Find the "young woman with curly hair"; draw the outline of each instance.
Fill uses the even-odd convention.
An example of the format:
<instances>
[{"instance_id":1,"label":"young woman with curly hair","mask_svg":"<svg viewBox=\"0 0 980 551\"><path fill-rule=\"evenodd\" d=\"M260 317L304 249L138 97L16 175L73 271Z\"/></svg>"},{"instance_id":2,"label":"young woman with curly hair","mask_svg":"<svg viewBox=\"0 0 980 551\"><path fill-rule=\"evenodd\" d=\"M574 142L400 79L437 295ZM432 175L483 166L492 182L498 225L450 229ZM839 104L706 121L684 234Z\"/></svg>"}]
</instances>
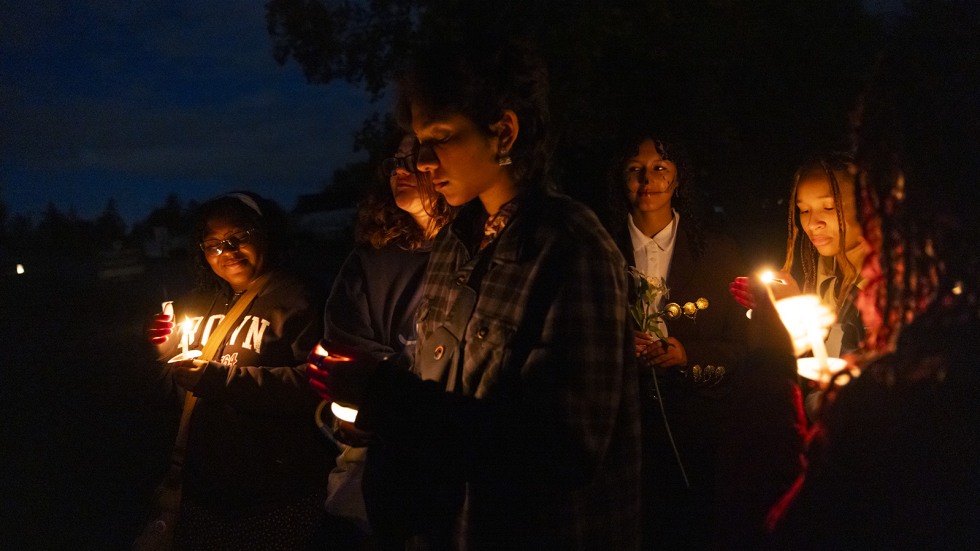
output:
<instances>
[{"instance_id":1,"label":"young woman with curly hair","mask_svg":"<svg viewBox=\"0 0 980 551\"><path fill-rule=\"evenodd\" d=\"M719 448L730 406L731 379L744 357L745 316L725 295L729 280L741 267L735 242L726 236L704 231L694 204L693 172L683 146L655 130L641 129L631 133L625 132L617 155L612 160L608 181L611 203L607 225L628 264L646 276L664 279L671 301L681 303L706 298L709 306L692 320L685 316L660 322L663 339L636 329L634 341L644 406L644 547L653 549L678 547L701 548L713 546L716 517L723 514L715 500ZM631 299L636 300L636 289L630 289Z\"/></svg>"},{"instance_id":2,"label":"young woman with curly hair","mask_svg":"<svg viewBox=\"0 0 980 551\"><path fill-rule=\"evenodd\" d=\"M355 347L377 361L393 355L406 370L411 364L416 342L416 313L421 295L421 285L435 235L452 217L453 209L433 191L427 174L417 171L415 164L417 143L413 135L403 135L394 155L381 162L382 179L359 206L355 235L356 246L341 268L327 302L325 317L325 335L332 343ZM405 538L404 530L392 523L397 516L390 512L412 498L404 483L406 469L415 469L408 462L387 452L384 442L356 430L352 424L334 420L333 425L338 439L343 440L337 468L331 476L327 506L328 511L357 525L353 538L363 540L369 536L384 546L393 545ZM364 477L363 488L356 487L359 475Z\"/></svg>"}]
</instances>

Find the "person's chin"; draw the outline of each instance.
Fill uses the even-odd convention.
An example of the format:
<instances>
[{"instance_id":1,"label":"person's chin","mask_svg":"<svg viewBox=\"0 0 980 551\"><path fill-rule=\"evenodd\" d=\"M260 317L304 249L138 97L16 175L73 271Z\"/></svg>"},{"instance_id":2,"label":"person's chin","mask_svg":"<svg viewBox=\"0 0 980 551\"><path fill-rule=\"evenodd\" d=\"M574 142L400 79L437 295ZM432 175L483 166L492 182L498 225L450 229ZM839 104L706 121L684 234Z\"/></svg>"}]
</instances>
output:
<instances>
[{"instance_id":1,"label":"person's chin","mask_svg":"<svg viewBox=\"0 0 980 551\"><path fill-rule=\"evenodd\" d=\"M477 196L451 195L446 194L445 197L447 204L454 207L458 207L463 205L477 198Z\"/></svg>"},{"instance_id":2,"label":"person's chin","mask_svg":"<svg viewBox=\"0 0 980 551\"><path fill-rule=\"evenodd\" d=\"M221 276L222 278L230 284L234 285L238 283L246 283L254 279L254 269L249 265L239 265L225 270Z\"/></svg>"},{"instance_id":3,"label":"person's chin","mask_svg":"<svg viewBox=\"0 0 980 551\"><path fill-rule=\"evenodd\" d=\"M817 249L819 256L830 257L835 256L838 252L830 245L823 245L815 247Z\"/></svg>"},{"instance_id":4,"label":"person's chin","mask_svg":"<svg viewBox=\"0 0 980 551\"><path fill-rule=\"evenodd\" d=\"M478 196L464 193L460 193L448 186L445 186L437 190L437 191L443 195L447 203L453 207L457 207L467 203Z\"/></svg>"},{"instance_id":5,"label":"person's chin","mask_svg":"<svg viewBox=\"0 0 980 551\"><path fill-rule=\"evenodd\" d=\"M657 211L669 207L669 201L665 202L660 200L656 200L651 198L643 198L644 200L640 201L636 209L641 212L648 212Z\"/></svg>"},{"instance_id":6,"label":"person's chin","mask_svg":"<svg viewBox=\"0 0 980 551\"><path fill-rule=\"evenodd\" d=\"M412 211L418 201L418 196L416 192L408 193L406 189L406 192L395 194L395 200L396 206L403 211Z\"/></svg>"}]
</instances>

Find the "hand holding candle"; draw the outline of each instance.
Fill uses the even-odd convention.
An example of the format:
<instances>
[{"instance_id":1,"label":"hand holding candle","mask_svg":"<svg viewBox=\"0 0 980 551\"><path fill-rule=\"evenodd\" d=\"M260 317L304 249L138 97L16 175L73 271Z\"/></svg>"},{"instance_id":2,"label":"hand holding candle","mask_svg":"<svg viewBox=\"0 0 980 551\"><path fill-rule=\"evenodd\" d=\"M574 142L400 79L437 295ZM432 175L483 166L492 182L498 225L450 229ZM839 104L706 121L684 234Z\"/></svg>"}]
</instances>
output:
<instances>
[{"instance_id":1,"label":"hand holding candle","mask_svg":"<svg viewBox=\"0 0 980 551\"><path fill-rule=\"evenodd\" d=\"M173 305L172 301L162 302L162 311L154 316L147 328L147 338L150 343L156 345L160 345L166 342L173 331L174 326L173 319Z\"/></svg>"},{"instance_id":2,"label":"hand holding candle","mask_svg":"<svg viewBox=\"0 0 980 551\"><path fill-rule=\"evenodd\" d=\"M344 407L356 406L362 401L364 389L376 363L366 357L356 349L321 340L311 352L308 358L307 371L309 385L327 402L340 402Z\"/></svg>"},{"instance_id":3,"label":"hand holding candle","mask_svg":"<svg viewBox=\"0 0 980 551\"><path fill-rule=\"evenodd\" d=\"M193 391L203 374L203 373L209 362L203 360L193 359L185 359L174 362L173 371L174 383L188 391ZM200 351L190 351L194 353Z\"/></svg>"},{"instance_id":4,"label":"hand holding candle","mask_svg":"<svg viewBox=\"0 0 980 551\"><path fill-rule=\"evenodd\" d=\"M765 291L773 301L800 294L799 286L793 277L788 272L774 272L770 270L762 270L756 276L763 282ZM748 309L746 316L751 319L753 310L756 304L756 298L753 294L751 285L748 277L736 277L730 284L729 290L731 295L739 304Z\"/></svg>"},{"instance_id":5,"label":"hand holding candle","mask_svg":"<svg viewBox=\"0 0 980 551\"><path fill-rule=\"evenodd\" d=\"M797 356L793 339L779 315L767 289L767 285L757 273L749 278L745 278L747 285L746 289L755 299L754 307L752 311L751 321L748 325L747 339L750 353L765 356ZM791 376L795 381L795 368L792 373L784 373L780 375Z\"/></svg>"},{"instance_id":6,"label":"hand holding candle","mask_svg":"<svg viewBox=\"0 0 980 551\"><path fill-rule=\"evenodd\" d=\"M735 278L730 284L729 290L732 297L742 306L750 311L755 308L755 299L751 291L748 277L740 277Z\"/></svg>"}]
</instances>

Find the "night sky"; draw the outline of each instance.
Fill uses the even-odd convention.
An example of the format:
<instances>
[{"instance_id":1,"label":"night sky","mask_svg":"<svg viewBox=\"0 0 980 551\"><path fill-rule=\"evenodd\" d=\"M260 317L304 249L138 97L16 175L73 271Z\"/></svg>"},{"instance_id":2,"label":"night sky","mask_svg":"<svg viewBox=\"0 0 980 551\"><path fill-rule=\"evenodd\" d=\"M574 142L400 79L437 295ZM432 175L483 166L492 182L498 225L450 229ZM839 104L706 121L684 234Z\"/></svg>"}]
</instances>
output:
<instances>
[{"instance_id":1,"label":"night sky","mask_svg":"<svg viewBox=\"0 0 980 551\"><path fill-rule=\"evenodd\" d=\"M320 87L307 84L295 62L280 68L274 61L264 19L264 2L233 0L188 1L184 0L105 1L43 0L28 2L0 0L0 197L12 215L27 214L36 223L49 202L84 219L95 219L113 198L126 223L140 221L174 192L182 201L201 200L229 190L249 189L271 197L290 210L300 194L319 192L336 169L359 157L352 152L352 134L371 110L387 110L387 103L371 104L363 90L343 82ZM867 7L878 13L894 10L899 0L866 0Z\"/></svg>"},{"instance_id":2,"label":"night sky","mask_svg":"<svg viewBox=\"0 0 980 551\"><path fill-rule=\"evenodd\" d=\"M279 67L271 56L271 41L265 27L264 3L235 0L186 1L182 0L107 1L49 0L26 2L2 0L0 7L0 198L12 214L27 214L36 222L49 202L84 219L95 219L113 198L127 223L138 222L174 192L182 201L201 200L232 189L251 189L276 200L290 210L300 194L318 192L337 169L358 158L352 151L352 134L371 110L387 110L386 104L370 104L365 93L343 82L321 87L307 84L295 63Z\"/></svg>"}]
</instances>

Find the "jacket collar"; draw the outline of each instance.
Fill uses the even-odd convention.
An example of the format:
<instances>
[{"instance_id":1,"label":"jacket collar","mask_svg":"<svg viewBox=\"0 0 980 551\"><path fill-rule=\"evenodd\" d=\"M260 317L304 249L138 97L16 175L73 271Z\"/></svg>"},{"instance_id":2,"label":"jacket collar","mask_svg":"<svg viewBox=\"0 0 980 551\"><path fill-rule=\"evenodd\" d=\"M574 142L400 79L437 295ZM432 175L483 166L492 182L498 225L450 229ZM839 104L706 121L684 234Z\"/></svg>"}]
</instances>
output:
<instances>
[{"instance_id":1,"label":"jacket collar","mask_svg":"<svg viewBox=\"0 0 980 551\"><path fill-rule=\"evenodd\" d=\"M504 229L494 241L492 263L514 263L528 256L538 254L533 242L533 231L537 226L537 222L545 213L545 205L552 196L548 191L527 190L515 199L519 206ZM482 236L486 212L478 197L463 206L451 226L452 233L462 247L466 249L471 257L475 256L477 247Z\"/></svg>"},{"instance_id":2,"label":"jacket collar","mask_svg":"<svg viewBox=\"0 0 980 551\"><path fill-rule=\"evenodd\" d=\"M683 222L679 221L675 232L677 233L667 278L668 288L675 287L683 287L693 277L695 269L695 260L692 254L688 233L685 229Z\"/></svg>"}]
</instances>

